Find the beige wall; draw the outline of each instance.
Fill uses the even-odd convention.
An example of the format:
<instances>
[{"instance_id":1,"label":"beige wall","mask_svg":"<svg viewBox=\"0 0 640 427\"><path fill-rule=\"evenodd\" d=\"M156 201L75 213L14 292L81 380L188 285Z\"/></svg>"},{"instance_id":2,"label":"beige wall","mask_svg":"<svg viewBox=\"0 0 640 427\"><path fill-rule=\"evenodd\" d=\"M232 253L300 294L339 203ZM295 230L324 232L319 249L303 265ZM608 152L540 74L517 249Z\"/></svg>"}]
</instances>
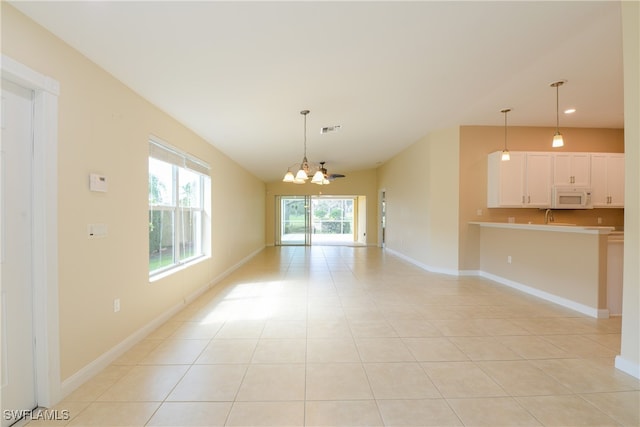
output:
<instances>
[{"instance_id":1,"label":"beige wall","mask_svg":"<svg viewBox=\"0 0 640 427\"><path fill-rule=\"evenodd\" d=\"M150 104L96 65L2 1L2 53L60 82L59 113L58 203L59 213L59 291L61 380L65 380L171 308L182 303L185 297L210 283L246 257L264 246L264 184L179 123ZM152 134L208 162L212 168L212 204L213 211L212 258L163 279L149 284L148 271L148 223L147 186L148 138ZM107 175L109 182L109 193L93 193L88 190L88 175L93 172ZM108 238L87 240L88 223L108 223ZM121 298L121 312L113 313L113 298Z\"/></svg>"},{"instance_id":2,"label":"beige wall","mask_svg":"<svg viewBox=\"0 0 640 427\"><path fill-rule=\"evenodd\" d=\"M460 205L459 209L460 245L459 264L461 270L475 270L479 268L478 229L467 226L470 221L499 222L507 222L508 217L514 217L517 223L542 223L544 211L537 209L519 209L487 208L487 155L492 152L502 150L504 143L504 127L478 126L462 126L460 130ZM624 131L619 129L561 128L565 139L565 147L552 151L581 152L624 152ZM555 129L535 127L509 127L508 136L508 148L512 151L551 151L551 140ZM556 222L563 222L581 225L597 225L597 218L602 217L603 225L624 226L624 209L594 209L592 210L571 210L554 212Z\"/></svg>"},{"instance_id":3,"label":"beige wall","mask_svg":"<svg viewBox=\"0 0 640 427\"><path fill-rule=\"evenodd\" d=\"M358 240L366 239L366 245L378 245L378 223L377 219L378 209L377 180L376 170L371 169L344 173L347 177L337 179L325 186L321 186L309 183L299 185L280 181L268 183L266 187L265 239L266 245L273 245L276 231L275 216L275 196L319 195L330 196L364 196L366 202L366 229L362 231L360 223ZM360 215L364 215L361 208L359 204L358 209Z\"/></svg>"},{"instance_id":4,"label":"beige wall","mask_svg":"<svg viewBox=\"0 0 640 427\"><path fill-rule=\"evenodd\" d=\"M640 377L640 296L640 229L640 2L622 2L624 75L625 143L626 166L625 171L625 231L623 293L622 336L621 354L615 365Z\"/></svg>"},{"instance_id":5,"label":"beige wall","mask_svg":"<svg viewBox=\"0 0 640 427\"><path fill-rule=\"evenodd\" d=\"M459 177L458 169L459 145L458 127L433 132L397 155L378 169L379 188L385 191L387 205L386 247L391 250L416 262L431 270L452 273L458 270L458 199Z\"/></svg>"}]
</instances>

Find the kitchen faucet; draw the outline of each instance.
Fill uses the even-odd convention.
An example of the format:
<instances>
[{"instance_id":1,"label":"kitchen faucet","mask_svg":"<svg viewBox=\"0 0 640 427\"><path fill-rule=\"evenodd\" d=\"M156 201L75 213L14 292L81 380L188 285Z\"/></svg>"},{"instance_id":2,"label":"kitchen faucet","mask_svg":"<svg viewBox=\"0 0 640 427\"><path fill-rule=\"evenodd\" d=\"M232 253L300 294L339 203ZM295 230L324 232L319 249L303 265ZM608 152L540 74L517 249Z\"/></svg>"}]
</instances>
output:
<instances>
[{"instance_id":1,"label":"kitchen faucet","mask_svg":"<svg viewBox=\"0 0 640 427\"><path fill-rule=\"evenodd\" d=\"M544 224L548 224L550 220L552 223L554 220L553 213L551 209L546 209L544 216Z\"/></svg>"}]
</instances>

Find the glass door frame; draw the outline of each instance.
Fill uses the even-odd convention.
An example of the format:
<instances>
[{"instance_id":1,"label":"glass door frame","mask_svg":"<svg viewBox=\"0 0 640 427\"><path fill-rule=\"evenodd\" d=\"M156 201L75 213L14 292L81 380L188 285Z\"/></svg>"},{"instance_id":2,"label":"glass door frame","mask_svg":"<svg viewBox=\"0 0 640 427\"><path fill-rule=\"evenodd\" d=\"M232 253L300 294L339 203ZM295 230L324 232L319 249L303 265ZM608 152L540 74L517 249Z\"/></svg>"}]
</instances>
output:
<instances>
[{"instance_id":1,"label":"glass door frame","mask_svg":"<svg viewBox=\"0 0 640 427\"><path fill-rule=\"evenodd\" d=\"M276 201L275 228L275 246L311 246L311 196L293 195L289 196L275 195ZM304 209L304 227L303 232L304 240L296 241L289 241L283 238L284 232L284 220L282 216L285 210L284 203L289 200L302 200Z\"/></svg>"}]
</instances>

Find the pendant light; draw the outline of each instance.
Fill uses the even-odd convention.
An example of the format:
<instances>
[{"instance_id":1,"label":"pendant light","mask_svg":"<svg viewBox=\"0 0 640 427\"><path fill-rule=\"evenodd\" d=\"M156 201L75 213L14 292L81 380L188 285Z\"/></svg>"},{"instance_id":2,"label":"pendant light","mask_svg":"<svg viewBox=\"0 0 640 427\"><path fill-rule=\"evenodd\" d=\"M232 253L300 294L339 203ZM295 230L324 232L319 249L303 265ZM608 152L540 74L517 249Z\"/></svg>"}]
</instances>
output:
<instances>
[{"instance_id":1,"label":"pendant light","mask_svg":"<svg viewBox=\"0 0 640 427\"><path fill-rule=\"evenodd\" d=\"M306 154L307 140L306 136L307 134L306 118L310 111L308 110L303 110L299 112L304 118L304 147L303 158L299 169L295 175L295 177L293 173L289 168L282 181L291 183L300 184L304 184L308 179L309 169L309 165Z\"/></svg>"},{"instance_id":2,"label":"pendant light","mask_svg":"<svg viewBox=\"0 0 640 427\"><path fill-rule=\"evenodd\" d=\"M298 184L303 184L307 182L311 176L311 165L313 165L313 169L316 169L316 164L312 163L310 164L307 158L306 147L307 149L307 115L311 112L308 110L303 110L299 112L304 118L304 147L303 158L298 171L294 174L290 166L283 178L283 182ZM319 185L328 185L333 179L346 177L345 175L339 174L333 174L329 175L325 166L325 162L323 161L319 163L319 165L310 182Z\"/></svg>"},{"instance_id":3,"label":"pendant light","mask_svg":"<svg viewBox=\"0 0 640 427\"><path fill-rule=\"evenodd\" d=\"M501 160L504 161L509 161L510 159L510 154L507 148L507 115L511 110L510 108L506 108L501 110L501 113L504 113L504 148L502 152Z\"/></svg>"},{"instance_id":4,"label":"pendant light","mask_svg":"<svg viewBox=\"0 0 640 427\"><path fill-rule=\"evenodd\" d=\"M562 81L557 81L550 84L550 86L556 88L556 131L553 138L552 145L553 148L558 148L564 146L563 136L559 131L559 87L566 83L566 80L560 80Z\"/></svg>"}]
</instances>

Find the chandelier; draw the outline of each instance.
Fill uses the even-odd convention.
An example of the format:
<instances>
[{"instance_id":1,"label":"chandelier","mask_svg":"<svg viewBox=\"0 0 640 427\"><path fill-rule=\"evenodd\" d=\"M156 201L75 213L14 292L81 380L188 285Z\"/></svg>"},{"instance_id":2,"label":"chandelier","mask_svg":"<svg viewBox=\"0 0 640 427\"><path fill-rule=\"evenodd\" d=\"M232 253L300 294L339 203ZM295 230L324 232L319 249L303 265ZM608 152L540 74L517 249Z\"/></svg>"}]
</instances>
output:
<instances>
[{"instance_id":1,"label":"chandelier","mask_svg":"<svg viewBox=\"0 0 640 427\"><path fill-rule=\"evenodd\" d=\"M283 182L298 184L305 184L311 176L311 183L322 185L326 185L330 183L328 178L326 169L324 167L324 162L321 162L315 173L312 173L309 162L307 158L307 126L306 122L307 116L310 112L309 110L303 110L299 112L304 118L304 147L303 158L296 174L294 175L291 169L294 165L289 167L283 179Z\"/></svg>"}]
</instances>

